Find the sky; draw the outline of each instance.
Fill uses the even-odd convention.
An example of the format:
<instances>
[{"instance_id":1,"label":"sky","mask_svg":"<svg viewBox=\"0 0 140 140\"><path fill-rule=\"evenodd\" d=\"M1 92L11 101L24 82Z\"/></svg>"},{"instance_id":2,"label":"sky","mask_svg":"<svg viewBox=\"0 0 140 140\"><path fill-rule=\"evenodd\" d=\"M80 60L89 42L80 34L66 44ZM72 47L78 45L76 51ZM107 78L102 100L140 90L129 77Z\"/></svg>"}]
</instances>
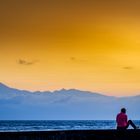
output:
<instances>
[{"instance_id":1,"label":"sky","mask_svg":"<svg viewBox=\"0 0 140 140\"><path fill-rule=\"evenodd\" d=\"M115 96L124 96L128 95L131 96L140 94L140 15L140 0L0 0L0 81L13 87L23 89L34 91L39 90L48 90L52 91L64 88L66 89L77 88L75 89L85 90L102 93L106 95Z\"/></svg>"}]
</instances>

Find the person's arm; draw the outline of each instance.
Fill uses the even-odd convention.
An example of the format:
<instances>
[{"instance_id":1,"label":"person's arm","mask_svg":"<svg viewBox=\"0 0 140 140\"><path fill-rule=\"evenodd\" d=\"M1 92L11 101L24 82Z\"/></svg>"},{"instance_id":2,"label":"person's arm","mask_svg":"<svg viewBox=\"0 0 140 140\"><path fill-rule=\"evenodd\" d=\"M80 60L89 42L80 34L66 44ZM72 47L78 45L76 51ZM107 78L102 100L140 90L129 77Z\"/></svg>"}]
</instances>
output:
<instances>
[{"instance_id":1,"label":"person's arm","mask_svg":"<svg viewBox=\"0 0 140 140\"><path fill-rule=\"evenodd\" d=\"M127 125L128 119L127 115L126 114L125 121Z\"/></svg>"}]
</instances>

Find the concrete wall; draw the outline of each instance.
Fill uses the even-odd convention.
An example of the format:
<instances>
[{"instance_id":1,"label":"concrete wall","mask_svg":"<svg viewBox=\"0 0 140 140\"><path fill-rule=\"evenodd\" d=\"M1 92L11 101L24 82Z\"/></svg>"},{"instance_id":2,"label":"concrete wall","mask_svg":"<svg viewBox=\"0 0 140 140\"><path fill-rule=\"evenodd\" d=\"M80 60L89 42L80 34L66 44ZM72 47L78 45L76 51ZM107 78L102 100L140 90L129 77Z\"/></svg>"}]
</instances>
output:
<instances>
[{"instance_id":1,"label":"concrete wall","mask_svg":"<svg viewBox=\"0 0 140 140\"><path fill-rule=\"evenodd\" d=\"M25 132L0 132L0 140L140 140L140 130L128 130L124 131L110 130L71 130L67 131L43 131Z\"/></svg>"}]
</instances>

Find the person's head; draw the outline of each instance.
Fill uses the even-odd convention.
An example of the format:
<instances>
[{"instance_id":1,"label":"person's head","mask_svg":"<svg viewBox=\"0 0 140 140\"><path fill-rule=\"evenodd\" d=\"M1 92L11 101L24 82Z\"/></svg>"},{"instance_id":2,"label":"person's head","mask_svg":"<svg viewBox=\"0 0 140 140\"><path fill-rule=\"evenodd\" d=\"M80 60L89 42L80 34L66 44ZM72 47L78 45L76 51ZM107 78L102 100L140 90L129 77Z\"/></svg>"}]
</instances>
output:
<instances>
[{"instance_id":1,"label":"person's head","mask_svg":"<svg viewBox=\"0 0 140 140\"><path fill-rule=\"evenodd\" d=\"M122 108L121 111L121 113L126 113L126 109L124 108Z\"/></svg>"}]
</instances>

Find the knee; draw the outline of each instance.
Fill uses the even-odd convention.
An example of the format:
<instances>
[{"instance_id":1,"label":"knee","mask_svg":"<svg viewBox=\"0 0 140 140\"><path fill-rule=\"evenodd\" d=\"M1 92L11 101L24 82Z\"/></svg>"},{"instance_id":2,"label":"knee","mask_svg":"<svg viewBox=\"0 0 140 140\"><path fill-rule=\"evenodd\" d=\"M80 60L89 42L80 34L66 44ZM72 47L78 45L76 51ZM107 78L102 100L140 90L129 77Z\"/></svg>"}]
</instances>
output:
<instances>
[{"instance_id":1,"label":"knee","mask_svg":"<svg viewBox=\"0 0 140 140\"><path fill-rule=\"evenodd\" d=\"M132 123L132 120L128 120L128 123Z\"/></svg>"}]
</instances>

